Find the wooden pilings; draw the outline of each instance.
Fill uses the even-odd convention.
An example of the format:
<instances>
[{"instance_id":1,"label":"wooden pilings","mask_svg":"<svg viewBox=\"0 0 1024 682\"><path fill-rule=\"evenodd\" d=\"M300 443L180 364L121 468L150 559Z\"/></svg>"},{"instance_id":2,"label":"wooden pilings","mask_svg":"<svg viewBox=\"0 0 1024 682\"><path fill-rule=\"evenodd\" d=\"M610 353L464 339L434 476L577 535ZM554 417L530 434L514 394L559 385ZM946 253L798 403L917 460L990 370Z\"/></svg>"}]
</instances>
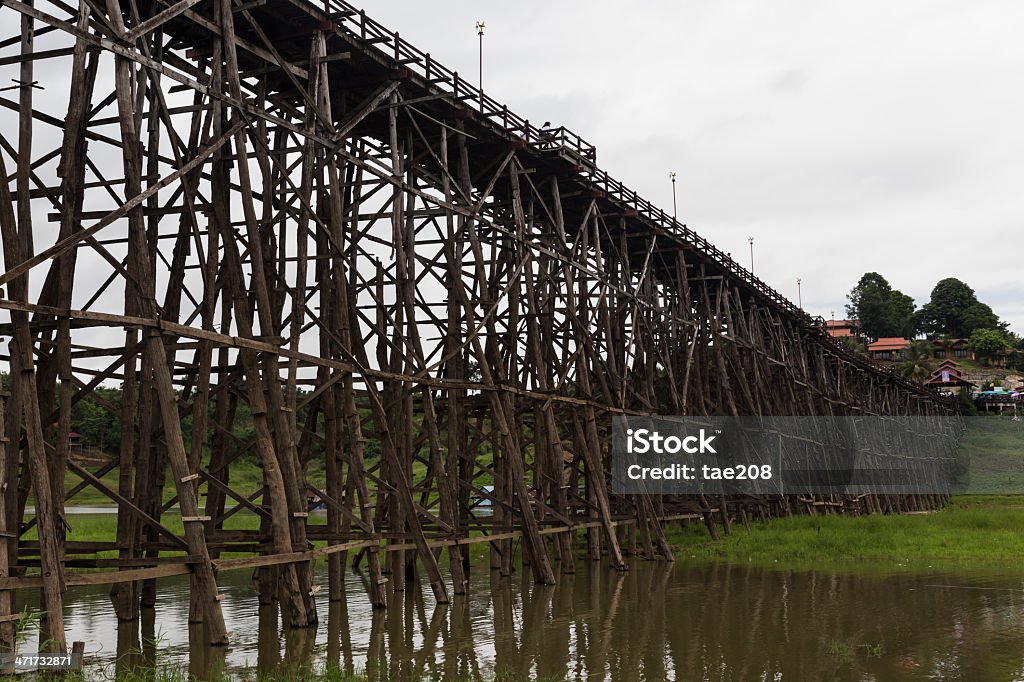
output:
<instances>
[{"instance_id":1,"label":"wooden pilings","mask_svg":"<svg viewBox=\"0 0 1024 682\"><path fill-rule=\"evenodd\" d=\"M0 647L10 640L11 589L42 587L53 644L63 649L62 596L68 585L109 584L118 618L136 620L164 575L192 575L191 621L202 621L211 643L227 643L215 576L222 570L254 570L261 602L278 600L291 627L316 626L314 559L327 557L329 597L343 600L342 574L348 565L365 573L369 601L380 609L422 573L438 603L466 592L472 543L489 543L496 575L509 575L520 561L538 583L553 583L584 557L625 570L627 554L672 560L664 520L700 518L714 535L757 515L836 509L866 513L942 504L941 499L654 499L610 494L608 454L611 416L626 414L768 415L951 414L949 402L845 352L812 320L699 237L595 167L595 148L567 131L555 142L487 97L482 112L462 79L339 0L328 0L329 12L300 0L254 3L55 3L0 0L0 16L22 33L0 38L0 70L17 82L18 99L0 98L0 212L4 257L0 299L5 381L0 430ZM65 523L65 511L86 488L118 505L117 528L104 540L81 541ZM105 442L70 440L98 419L117 425ZM59 111L47 111L33 94L36 87L68 93ZM36 53L32 37L46 30L48 49Z\"/></svg>"}]
</instances>

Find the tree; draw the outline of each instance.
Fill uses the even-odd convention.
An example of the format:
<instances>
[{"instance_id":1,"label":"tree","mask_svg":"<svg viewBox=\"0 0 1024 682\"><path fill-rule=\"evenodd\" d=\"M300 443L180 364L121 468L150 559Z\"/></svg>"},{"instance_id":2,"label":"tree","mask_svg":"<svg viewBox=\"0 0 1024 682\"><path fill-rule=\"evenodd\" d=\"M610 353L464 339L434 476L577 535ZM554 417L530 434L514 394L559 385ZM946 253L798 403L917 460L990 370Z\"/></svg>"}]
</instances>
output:
<instances>
[{"instance_id":1,"label":"tree","mask_svg":"<svg viewBox=\"0 0 1024 682\"><path fill-rule=\"evenodd\" d=\"M954 278L946 278L937 283L931 293L930 301L919 310L916 316L917 329L931 336L947 336L957 338L968 338L974 330L986 328L999 329L1005 326L989 306L978 301L973 289L961 280Z\"/></svg>"},{"instance_id":2,"label":"tree","mask_svg":"<svg viewBox=\"0 0 1024 682\"><path fill-rule=\"evenodd\" d=\"M913 298L897 290L892 290L889 295L887 316L888 326L886 336L906 338L912 338L915 333L915 306Z\"/></svg>"},{"instance_id":3,"label":"tree","mask_svg":"<svg viewBox=\"0 0 1024 682\"><path fill-rule=\"evenodd\" d=\"M866 345L861 338L852 336L848 336L844 337L840 337L836 340L849 351L857 354L866 356L867 354Z\"/></svg>"},{"instance_id":4,"label":"tree","mask_svg":"<svg viewBox=\"0 0 1024 682\"><path fill-rule=\"evenodd\" d=\"M1007 357L1007 367L1016 371L1024 371L1024 351L1018 350L1011 350Z\"/></svg>"},{"instance_id":5,"label":"tree","mask_svg":"<svg viewBox=\"0 0 1024 682\"><path fill-rule=\"evenodd\" d=\"M1007 356L1007 367L1016 371L1024 371L1024 337L1008 330L1005 334L1011 349Z\"/></svg>"},{"instance_id":6,"label":"tree","mask_svg":"<svg viewBox=\"0 0 1024 682\"><path fill-rule=\"evenodd\" d=\"M872 271L863 275L847 296L850 302L846 307L847 315L851 318L859 320L860 326L863 333L870 337L878 338L878 329L884 325L886 302L891 292L891 285L879 274Z\"/></svg>"},{"instance_id":7,"label":"tree","mask_svg":"<svg viewBox=\"0 0 1024 682\"><path fill-rule=\"evenodd\" d=\"M882 275L871 271L863 276L848 295L849 303L846 307L847 315L859 321L862 332L867 336L874 339L885 337L908 337L913 335L914 327L914 302L912 298L893 288Z\"/></svg>"},{"instance_id":8,"label":"tree","mask_svg":"<svg viewBox=\"0 0 1024 682\"><path fill-rule=\"evenodd\" d=\"M980 302L976 302L963 311L962 322L964 334L967 335L978 329L983 329L988 328L995 329L1005 326L1000 322L999 318L988 305Z\"/></svg>"},{"instance_id":9,"label":"tree","mask_svg":"<svg viewBox=\"0 0 1024 682\"><path fill-rule=\"evenodd\" d=\"M85 446L109 452L119 451L121 432L120 411L123 395L121 390L101 386L96 389L93 396L84 397L72 405L72 429L79 433Z\"/></svg>"},{"instance_id":10,"label":"tree","mask_svg":"<svg viewBox=\"0 0 1024 682\"><path fill-rule=\"evenodd\" d=\"M961 389L958 395L958 399L960 404L961 412L962 416L975 416L978 414L976 406L969 390Z\"/></svg>"},{"instance_id":11,"label":"tree","mask_svg":"<svg viewBox=\"0 0 1024 682\"><path fill-rule=\"evenodd\" d=\"M905 378L915 381L922 382L930 376L931 372L929 364L931 353L931 344L926 341L914 341L907 350L903 361L898 367L899 373Z\"/></svg>"},{"instance_id":12,"label":"tree","mask_svg":"<svg viewBox=\"0 0 1024 682\"><path fill-rule=\"evenodd\" d=\"M989 329L978 329L973 332L970 337L970 343L977 357L985 361L990 361L996 358L1009 348L1009 344L1004 334L1001 330L988 328Z\"/></svg>"}]
</instances>

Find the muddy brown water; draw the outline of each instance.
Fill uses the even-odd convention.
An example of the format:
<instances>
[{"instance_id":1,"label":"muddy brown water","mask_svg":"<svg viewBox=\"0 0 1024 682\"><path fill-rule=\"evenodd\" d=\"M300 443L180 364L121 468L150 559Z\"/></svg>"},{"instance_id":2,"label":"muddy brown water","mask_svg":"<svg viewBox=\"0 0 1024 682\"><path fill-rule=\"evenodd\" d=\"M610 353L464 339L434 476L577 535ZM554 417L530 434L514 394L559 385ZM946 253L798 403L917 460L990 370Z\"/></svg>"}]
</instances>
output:
<instances>
[{"instance_id":1,"label":"muddy brown water","mask_svg":"<svg viewBox=\"0 0 1024 682\"><path fill-rule=\"evenodd\" d=\"M319 628L299 630L282 627L276 607L259 607L249 575L228 572L219 577L232 645L225 648L206 647L202 626L188 625L188 581L184 576L159 580L157 608L145 610L141 622L118 624L104 588L71 588L66 597L67 639L86 641L88 676L101 680L134 665L187 670L202 680L211 669L276 671L285 679L300 679L304 667L322 668L329 661L377 680L488 679L498 673L517 679L622 680L932 680L997 681L1024 680L1024 570L949 574L927 570L883 575L829 571L782 571L743 566L633 561L625 574L580 559L576 575L564 575L557 586L534 586L527 570L502 579L482 565L472 569L469 595L443 607L434 604L425 585L409 585L404 593L391 593L388 610L371 610L360 575L349 572L346 581L347 601L329 603L322 568L318 598ZM32 593L20 595L23 606L37 600Z\"/></svg>"}]
</instances>

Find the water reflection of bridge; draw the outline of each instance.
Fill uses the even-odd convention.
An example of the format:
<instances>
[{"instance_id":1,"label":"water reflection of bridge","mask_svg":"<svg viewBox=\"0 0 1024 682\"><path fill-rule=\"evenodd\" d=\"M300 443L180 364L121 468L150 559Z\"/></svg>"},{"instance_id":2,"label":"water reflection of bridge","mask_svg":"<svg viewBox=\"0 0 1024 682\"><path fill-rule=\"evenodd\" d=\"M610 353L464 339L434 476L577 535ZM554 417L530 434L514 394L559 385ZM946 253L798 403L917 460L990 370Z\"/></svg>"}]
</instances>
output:
<instances>
[{"instance_id":1,"label":"water reflection of bridge","mask_svg":"<svg viewBox=\"0 0 1024 682\"><path fill-rule=\"evenodd\" d=\"M2 334L10 337L11 393L5 397L0 502L0 618L11 612L11 590L42 586L54 645L62 648L61 596L68 585L111 584L118 617L136 620L163 576L191 575L192 614L216 644L226 642L216 573L255 569L261 601L280 599L290 626L316 624L311 560L327 558L329 594L340 595L345 565L364 565L370 599L378 607L422 571L439 603L464 592L468 544L489 542L491 567L501 576L512 573L515 540L535 581L547 584L574 570L579 540L587 559L625 568L625 553L672 559L662 523L699 515L713 532L749 515L847 507L860 513L934 506L940 499L865 496L856 500L685 499L611 496L604 469L612 414L944 415L955 409L949 401L843 350L809 317L704 239L597 167L595 147L568 129L550 136L342 0L321 6L298 0L99 4L0 0L10 37L0 42L0 67L18 86L1 99L2 136L0 210L5 260ZM83 400L116 416L123 427L118 459L93 470L69 461L66 437ZM90 486L119 506L117 530L102 542L81 542L62 524L63 504ZM259 461L263 474L258 489L243 489L230 475L239 457ZM492 483L493 517L473 517L468 501ZM327 505L326 524L311 523L305 503L310 490ZM326 485L314 487L305 474L313 461L324 463ZM103 385L121 385L120 402L103 397ZM236 523L242 512L256 516L259 527ZM38 515L23 516L31 492Z\"/></svg>"},{"instance_id":2,"label":"water reflection of bridge","mask_svg":"<svg viewBox=\"0 0 1024 682\"><path fill-rule=\"evenodd\" d=\"M237 576L226 581L229 628L240 635L231 648L209 646L202 623L184 627L188 609L168 603L175 599L163 593L156 609L143 609L141 623L121 623L100 664L111 673L137 668L182 669L200 680L225 669L253 679L257 671L273 679L303 679L302 671L334 667L350 673L364 669L369 680L474 679L620 680L765 679L932 679L1011 679L1024 661L1024 607L1019 576L971 572L970 577L901 571L860 575L849 572L770 570L752 566L701 565L633 560L628 574L590 563L552 586L536 584L526 571L506 579L485 570L473 572L470 595L439 605L420 589L392 595L388 609L370 609L356 575L348 575L349 600L317 599L326 624L319 629L282 627L278 603L248 609L245 580ZM69 601L72 624L90 622L93 628L114 629L108 606L82 595ZM167 591L182 595L188 588L181 579L173 579Z\"/></svg>"}]
</instances>

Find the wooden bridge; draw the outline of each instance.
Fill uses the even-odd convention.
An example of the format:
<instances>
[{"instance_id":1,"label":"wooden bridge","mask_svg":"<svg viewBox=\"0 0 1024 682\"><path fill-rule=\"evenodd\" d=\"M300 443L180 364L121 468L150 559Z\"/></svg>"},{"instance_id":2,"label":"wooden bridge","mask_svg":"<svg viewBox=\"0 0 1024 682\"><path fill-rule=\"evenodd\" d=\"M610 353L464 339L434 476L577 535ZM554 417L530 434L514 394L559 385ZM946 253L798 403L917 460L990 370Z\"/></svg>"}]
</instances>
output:
<instances>
[{"instance_id":1,"label":"wooden bridge","mask_svg":"<svg viewBox=\"0 0 1024 682\"><path fill-rule=\"evenodd\" d=\"M181 573L192 576L191 619L205 622L211 643L228 642L216 584L219 571L256 570L260 601L280 599L290 626L316 625L313 560L327 557L330 598L342 599L345 566L359 566L375 607L422 574L440 603L465 591L470 543L490 542L491 569L510 574L516 555L539 582L551 583L583 556L624 568L624 553L672 559L662 526L674 519L699 518L714 532L748 516L842 508L865 512L932 506L935 498L688 499L611 496L606 471L611 416L622 414L779 415L946 415L956 410L949 401L845 351L810 317L691 230L600 169L595 147L569 130L543 131L342 0L0 0L0 85L0 154L3 255L0 332L8 341L9 384L0 415L0 626L9 628L14 590L42 587L52 645L63 650L62 594L74 585L110 584L118 618L131 620L154 599L156 579ZM73 405L86 399L115 415L123 429L115 458L90 468L68 457ZM76 540L63 511L89 486L118 506L116 533L102 542ZM231 479L239 460L260 462L262 484L248 490ZM323 488L307 481L312 463L326 471ZM326 506L325 519L307 511L310 497ZM471 513L478 499L490 500L491 516ZM99 389L118 386L123 399L114 403Z\"/></svg>"}]
</instances>

